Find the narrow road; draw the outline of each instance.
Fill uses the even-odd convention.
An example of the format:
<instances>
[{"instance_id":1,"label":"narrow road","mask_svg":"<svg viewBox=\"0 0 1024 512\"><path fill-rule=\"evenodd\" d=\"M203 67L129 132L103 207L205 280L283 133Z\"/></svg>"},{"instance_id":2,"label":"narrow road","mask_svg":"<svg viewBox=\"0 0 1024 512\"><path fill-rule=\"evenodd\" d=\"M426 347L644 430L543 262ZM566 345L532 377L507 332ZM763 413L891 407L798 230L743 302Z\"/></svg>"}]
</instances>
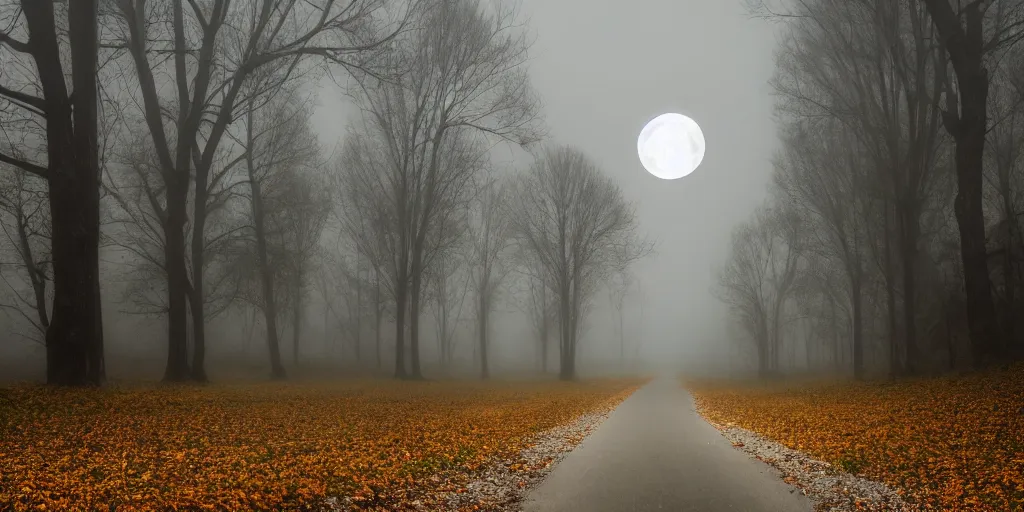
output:
<instances>
[{"instance_id":1,"label":"narrow road","mask_svg":"<svg viewBox=\"0 0 1024 512\"><path fill-rule=\"evenodd\" d=\"M544 481L530 493L524 505L525 512L563 512L567 511L616 512L642 511L705 512L729 511L766 512L812 511L811 501L782 481L774 469L736 449L695 411L692 399L675 378L662 377L654 380L628 398L579 446L557 465Z\"/></svg>"}]
</instances>

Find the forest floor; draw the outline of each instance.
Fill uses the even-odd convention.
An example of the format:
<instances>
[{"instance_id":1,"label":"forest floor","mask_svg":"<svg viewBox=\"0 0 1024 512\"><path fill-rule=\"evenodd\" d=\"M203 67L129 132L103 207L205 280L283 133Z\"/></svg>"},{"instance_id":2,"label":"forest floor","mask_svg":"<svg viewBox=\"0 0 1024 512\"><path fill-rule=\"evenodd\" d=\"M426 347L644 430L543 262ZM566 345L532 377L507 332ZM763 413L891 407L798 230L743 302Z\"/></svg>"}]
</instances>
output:
<instances>
[{"instance_id":1,"label":"forest floor","mask_svg":"<svg viewBox=\"0 0 1024 512\"><path fill-rule=\"evenodd\" d=\"M898 494L899 506L890 504L875 508L855 497L842 478L828 477L855 509L870 508L879 510L1024 511L1024 364L1007 368L968 375L883 382L807 382L741 383L707 380L686 382L700 412L739 447L787 472L786 462L794 451L806 455L805 470L788 475L789 480L806 480L807 471L822 475L844 473L883 483ZM834 503L818 502L822 509L837 510Z\"/></svg>"},{"instance_id":2,"label":"forest floor","mask_svg":"<svg viewBox=\"0 0 1024 512\"><path fill-rule=\"evenodd\" d=\"M552 381L480 382L402 382L370 379L358 381L234 384L199 386L117 385L98 390L54 389L35 386L0 387L0 510L321 510L334 507L343 498L347 508L389 510L408 508L436 510L430 501L466 492L481 471L505 460L507 472L536 472L537 468L513 463L547 433L609 411L645 381L638 379L596 379L570 383ZM456 500L464 510L480 508L470 500ZM533 457L544 466L552 457Z\"/></svg>"}]
</instances>

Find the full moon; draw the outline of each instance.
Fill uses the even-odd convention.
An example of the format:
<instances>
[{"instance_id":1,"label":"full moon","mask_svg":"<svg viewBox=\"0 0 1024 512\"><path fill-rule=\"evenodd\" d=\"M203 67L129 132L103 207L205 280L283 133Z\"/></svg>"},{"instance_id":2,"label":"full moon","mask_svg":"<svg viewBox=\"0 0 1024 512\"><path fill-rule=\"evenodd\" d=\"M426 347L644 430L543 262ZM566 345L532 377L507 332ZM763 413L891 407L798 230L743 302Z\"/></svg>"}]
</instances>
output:
<instances>
[{"instance_id":1,"label":"full moon","mask_svg":"<svg viewBox=\"0 0 1024 512\"><path fill-rule=\"evenodd\" d=\"M677 113L665 113L647 123L640 133L637 144L638 154L642 164L647 171L658 178L669 180L685 177L694 171L702 162L705 152L705 139L701 129L693 119Z\"/></svg>"}]
</instances>

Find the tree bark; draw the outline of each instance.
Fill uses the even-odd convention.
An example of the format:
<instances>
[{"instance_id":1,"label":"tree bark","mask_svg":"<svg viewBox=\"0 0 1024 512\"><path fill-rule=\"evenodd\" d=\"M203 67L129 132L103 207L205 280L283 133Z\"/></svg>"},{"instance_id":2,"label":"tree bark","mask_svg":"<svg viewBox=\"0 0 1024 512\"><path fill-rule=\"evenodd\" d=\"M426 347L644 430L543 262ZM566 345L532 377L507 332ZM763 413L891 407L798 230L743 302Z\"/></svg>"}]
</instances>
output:
<instances>
[{"instance_id":1,"label":"tree bark","mask_svg":"<svg viewBox=\"0 0 1024 512\"><path fill-rule=\"evenodd\" d=\"M418 379L423 379L420 363L419 326L422 276L419 270L419 265L415 265L413 273L410 294L410 353L411 365L409 378Z\"/></svg>"},{"instance_id":2,"label":"tree bark","mask_svg":"<svg viewBox=\"0 0 1024 512\"><path fill-rule=\"evenodd\" d=\"M271 368L271 379L283 379L287 376L281 360L275 295L274 276L268 260L267 246L264 219L264 214L260 183L255 178L250 164L249 180L252 191L252 203L254 227L256 241L257 261L260 276L263 302L263 310L266 327L266 331Z\"/></svg>"},{"instance_id":3,"label":"tree bark","mask_svg":"<svg viewBox=\"0 0 1024 512\"><path fill-rule=\"evenodd\" d=\"M205 311L204 282L204 257L205 243L204 230L206 218L206 208L195 208L195 215L191 245L192 283L189 299L194 342L191 372L191 379L200 382L208 382L208 377L205 371ZM197 189L194 200L206 204L205 184L201 190Z\"/></svg>"},{"instance_id":4,"label":"tree bark","mask_svg":"<svg viewBox=\"0 0 1024 512\"><path fill-rule=\"evenodd\" d=\"M487 338L488 322L488 307L486 294L481 294L478 301L478 314L479 322L478 331L480 352L481 372L481 378L485 380L489 378L488 353L488 342Z\"/></svg>"},{"instance_id":5,"label":"tree bark","mask_svg":"<svg viewBox=\"0 0 1024 512\"><path fill-rule=\"evenodd\" d=\"M864 361L863 338L862 302L862 297L860 277L855 277L851 276L851 296L853 323L852 330L853 360L854 378L861 381L864 377Z\"/></svg>"},{"instance_id":6,"label":"tree bark","mask_svg":"<svg viewBox=\"0 0 1024 512\"><path fill-rule=\"evenodd\" d=\"M293 316L292 320L293 354L293 365L298 366L299 362L301 325L302 315L302 288L301 283L297 282L293 284L295 293L292 312Z\"/></svg>"},{"instance_id":7,"label":"tree bark","mask_svg":"<svg viewBox=\"0 0 1024 512\"><path fill-rule=\"evenodd\" d=\"M102 338L102 316L99 312L99 185L97 85L98 33L96 0L83 0L69 5L69 40L71 51L71 70L74 98L69 98L61 61L52 2L21 1L29 36L28 45L39 75L46 115L48 196L51 216L51 250L54 281L54 300L50 325L46 332L47 382L54 385L100 385L105 377Z\"/></svg>"},{"instance_id":8,"label":"tree bark","mask_svg":"<svg viewBox=\"0 0 1024 512\"><path fill-rule=\"evenodd\" d=\"M921 370L921 351L917 341L916 318L917 314L916 305L916 274L918 231L918 215L909 207L897 208L901 239L899 245L903 278L904 343L907 354L906 369L911 374L918 374Z\"/></svg>"},{"instance_id":9,"label":"tree bark","mask_svg":"<svg viewBox=\"0 0 1024 512\"><path fill-rule=\"evenodd\" d=\"M898 317L896 306L894 269L892 263L892 238L890 232L890 210L887 200L883 206L884 220L883 234L884 266L884 278L885 282L888 326L888 338L890 349L890 378L895 378L903 373L899 341L897 335Z\"/></svg>"},{"instance_id":10,"label":"tree bark","mask_svg":"<svg viewBox=\"0 0 1024 512\"><path fill-rule=\"evenodd\" d=\"M407 378L404 353L405 349L404 339L405 337L405 318L407 310L407 286L404 279L400 279L399 283L396 286L396 312L395 357L395 378L399 379L403 379Z\"/></svg>"},{"instance_id":11,"label":"tree bark","mask_svg":"<svg viewBox=\"0 0 1024 512\"><path fill-rule=\"evenodd\" d=\"M375 319L375 338L376 366L378 370L382 368L381 343L381 326L383 314L381 306L379 271L375 269L375 289L374 293Z\"/></svg>"},{"instance_id":12,"label":"tree bark","mask_svg":"<svg viewBox=\"0 0 1024 512\"><path fill-rule=\"evenodd\" d=\"M988 269L983 202L983 161L987 122L987 103L989 88L989 77L984 60L985 54L984 15L978 2L972 2L963 9L964 24L947 0L924 0L952 64L957 79L959 98L959 113L952 111L943 112L943 124L955 141L955 163L958 187L954 207L960 236L965 288L967 316L975 367L986 366L996 354L994 348L1001 346L994 305L991 293L991 280Z\"/></svg>"}]
</instances>

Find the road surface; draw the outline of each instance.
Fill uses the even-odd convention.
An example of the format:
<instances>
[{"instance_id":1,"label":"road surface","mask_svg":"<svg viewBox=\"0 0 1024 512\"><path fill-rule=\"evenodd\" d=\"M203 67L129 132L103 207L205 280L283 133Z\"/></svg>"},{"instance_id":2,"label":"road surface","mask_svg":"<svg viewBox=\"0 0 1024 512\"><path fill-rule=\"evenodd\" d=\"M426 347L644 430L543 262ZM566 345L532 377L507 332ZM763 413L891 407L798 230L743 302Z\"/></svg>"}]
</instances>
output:
<instances>
[{"instance_id":1,"label":"road surface","mask_svg":"<svg viewBox=\"0 0 1024 512\"><path fill-rule=\"evenodd\" d=\"M541 484L528 495L524 505L525 512L628 512L632 511L713 512L723 511L766 512L812 511L812 502L782 481L774 469L736 449L696 413L692 399L676 379L663 377L654 380L628 398L579 446L559 463Z\"/></svg>"}]
</instances>

